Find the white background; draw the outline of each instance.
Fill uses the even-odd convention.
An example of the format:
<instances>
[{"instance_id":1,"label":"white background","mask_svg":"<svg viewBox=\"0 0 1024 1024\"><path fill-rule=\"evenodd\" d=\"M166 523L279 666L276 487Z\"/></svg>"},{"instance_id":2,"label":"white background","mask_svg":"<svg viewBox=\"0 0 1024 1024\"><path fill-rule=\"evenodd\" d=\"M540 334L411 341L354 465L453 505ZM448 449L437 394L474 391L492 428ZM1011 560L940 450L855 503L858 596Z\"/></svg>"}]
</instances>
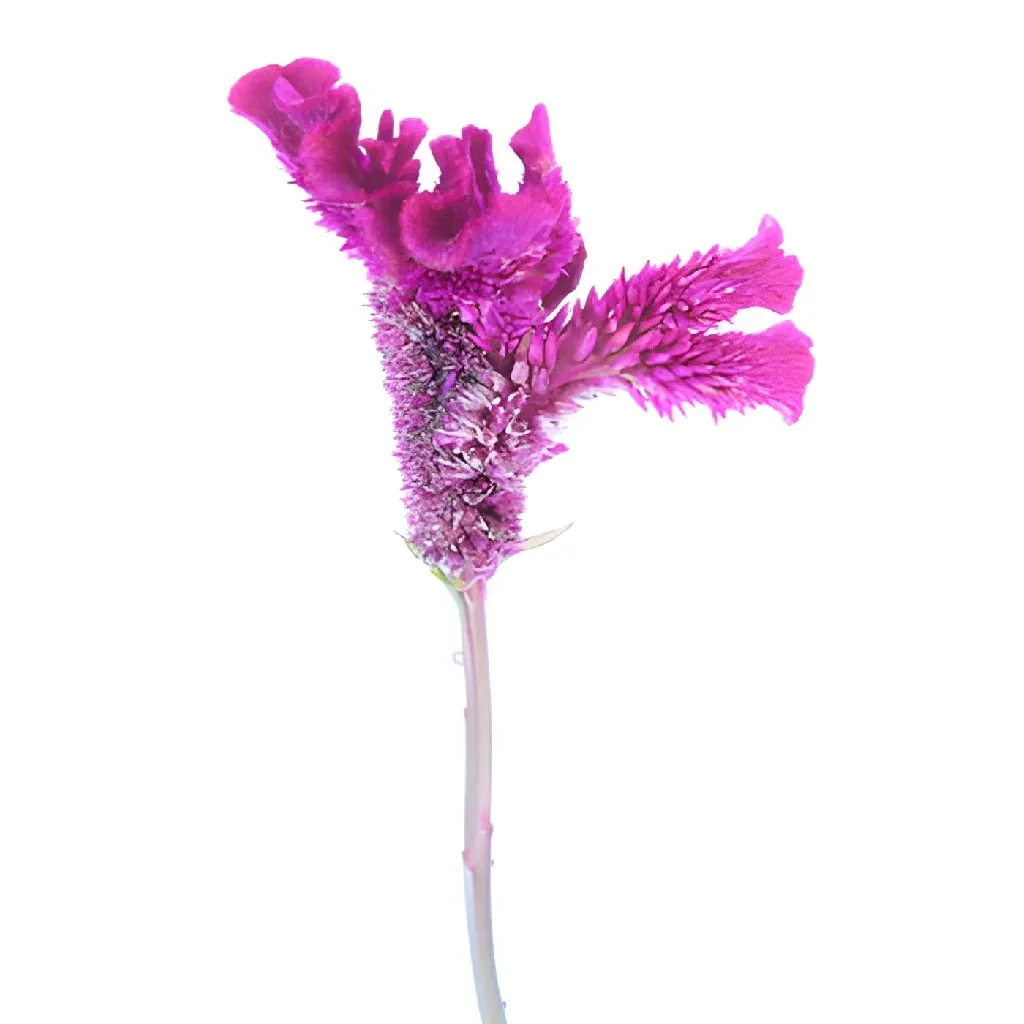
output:
<instances>
[{"instance_id":1,"label":"white background","mask_svg":"<svg viewBox=\"0 0 1024 1024\"><path fill-rule=\"evenodd\" d=\"M452 601L391 532L403 526L386 393L369 330L361 270L318 228L257 129L227 111L227 88L247 69L304 55L333 59L361 92L368 123L387 105L449 134L472 122L493 130L505 187L515 187L518 163L503 143L544 100L590 255L582 288L710 244L741 245L771 212L807 270L793 318L814 339L817 370L797 427L765 409L715 425L701 409L674 424L640 412L626 396L596 400L568 426L570 450L533 477L527 532L576 522L565 538L503 566L489 592L495 715L494 908L499 974L511 1024L1013 1022L1024 1020L1024 939L1020 497L1021 245L1019 62L1002 4L632 4L603 10L556 4L247 3L26 6L4 17L3 349L0 370L0 1019L6 1024L476 1021L461 899L462 684Z\"/></svg>"}]
</instances>

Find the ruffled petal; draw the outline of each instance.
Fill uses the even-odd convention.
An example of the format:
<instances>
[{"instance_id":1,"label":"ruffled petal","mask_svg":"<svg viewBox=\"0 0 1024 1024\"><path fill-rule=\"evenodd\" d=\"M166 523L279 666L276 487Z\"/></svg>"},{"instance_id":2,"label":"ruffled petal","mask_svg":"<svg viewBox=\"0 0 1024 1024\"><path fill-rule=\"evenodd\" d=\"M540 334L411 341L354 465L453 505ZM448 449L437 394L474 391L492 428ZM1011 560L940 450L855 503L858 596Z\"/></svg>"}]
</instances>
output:
<instances>
[{"instance_id":1,"label":"ruffled petal","mask_svg":"<svg viewBox=\"0 0 1024 1024\"><path fill-rule=\"evenodd\" d=\"M730 319L738 310L746 308L762 308L783 314L791 310L796 293L802 281L803 272L798 260L782 251L783 233L774 218L764 216L755 237L739 249L721 251L714 249L706 256L693 258L685 269L687 301L703 322L716 322Z\"/></svg>"},{"instance_id":2,"label":"ruffled petal","mask_svg":"<svg viewBox=\"0 0 1024 1024\"><path fill-rule=\"evenodd\" d=\"M419 161L413 155L426 134L426 126L417 119L404 119L395 138L393 113L389 110L381 116L376 138L360 140L361 112L358 94L351 85L337 84L339 70L329 62L303 58L285 66L271 65L248 73L232 88L229 98L235 111L258 125L268 136L297 183L309 194L314 209L321 215L321 224L346 238L345 248L365 258L372 274L394 273L408 257L400 240L399 215L403 201L418 190Z\"/></svg>"},{"instance_id":3,"label":"ruffled petal","mask_svg":"<svg viewBox=\"0 0 1024 1024\"><path fill-rule=\"evenodd\" d=\"M324 93L340 78L340 71L333 63L315 58L298 58L282 69L282 76L304 97L314 97Z\"/></svg>"},{"instance_id":4,"label":"ruffled petal","mask_svg":"<svg viewBox=\"0 0 1024 1024\"><path fill-rule=\"evenodd\" d=\"M403 205L400 215L400 235L403 245L413 257L427 268L445 271L455 269L465 264L470 240L463 230L477 212L475 198L471 195L435 192L414 194Z\"/></svg>"},{"instance_id":5,"label":"ruffled petal","mask_svg":"<svg viewBox=\"0 0 1024 1024\"><path fill-rule=\"evenodd\" d=\"M415 118L402 121L396 139L394 114L388 109L381 116L375 138L360 138L361 112L358 93L348 84L336 84L339 70L329 62L303 58L285 66L269 65L246 74L231 90L230 100L236 112L253 121L268 135L294 179L309 195L322 225L346 238L345 248L365 258L372 276L415 274L418 267L429 272L467 272L462 281L476 281L476 294L462 295L455 307L493 336L521 330L523 322L541 318L576 288L587 256L570 211L570 195L555 161L546 109L536 105L529 122L515 133L510 143L524 165L523 179L516 194L502 193L494 162L490 132L469 124L460 135L436 138L430 145L441 172L438 187L426 193L418 190L419 161L414 156L427 127ZM482 346L503 349L504 342L481 339Z\"/></svg>"},{"instance_id":6,"label":"ruffled petal","mask_svg":"<svg viewBox=\"0 0 1024 1024\"><path fill-rule=\"evenodd\" d=\"M548 401L557 405L594 390L625 386L642 405L650 404L662 414L694 401L708 406L715 415L764 403L780 411L790 423L800 417L802 397L814 369L809 339L788 322L751 336L717 329L740 309L756 306L783 313L790 310L803 275L798 262L781 251L782 234L776 221L765 217L755 238L739 249L696 254L689 262L646 267L628 279L624 272L600 298L593 290L583 305L577 303L566 324L558 329L553 362L548 349L543 366ZM519 373L525 379L536 372L529 357Z\"/></svg>"},{"instance_id":7,"label":"ruffled petal","mask_svg":"<svg viewBox=\"0 0 1024 1024\"><path fill-rule=\"evenodd\" d=\"M804 393L812 377L814 366L810 339L788 320L757 333L724 332L693 336L660 353L658 359L643 358L625 375L631 391L665 415L685 404L700 404L709 408L716 419L731 410L742 411L761 405L775 408L790 425L798 420L803 410Z\"/></svg>"},{"instance_id":8,"label":"ruffled petal","mask_svg":"<svg viewBox=\"0 0 1024 1024\"><path fill-rule=\"evenodd\" d=\"M463 128L463 138L473 170L477 195L484 206L488 206L496 195L501 193L493 156L491 135L488 131L471 126Z\"/></svg>"},{"instance_id":9,"label":"ruffled petal","mask_svg":"<svg viewBox=\"0 0 1024 1024\"><path fill-rule=\"evenodd\" d=\"M365 180L367 167L365 154L359 148L358 141L361 119L358 96L350 86L340 86L326 102L327 117L311 124L306 131L296 153L296 166L297 178L310 194L319 201L333 203L359 202L366 198Z\"/></svg>"},{"instance_id":10,"label":"ruffled petal","mask_svg":"<svg viewBox=\"0 0 1024 1024\"><path fill-rule=\"evenodd\" d=\"M340 73L337 67L329 62L310 58L301 58L285 66L274 64L257 69L242 77L230 90L229 102L234 110L254 123L269 137L283 157L294 157L302 141L304 130L301 122L306 111L303 104L311 99L316 103L338 79Z\"/></svg>"},{"instance_id":11,"label":"ruffled petal","mask_svg":"<svg viewBox=\"0 0 1024 1024\"><path fill-rule=\"evenodd\" d=\"M574 256L560 269L550 290L543 296L541 304L545 311L554 309L578 287L582 275L587 254L582 238L577 237L578 248Z\"/></svg>"},{"instance_id":12,"label":"ruffled petal","mask_svg":"<svg viewBox=\"0 0 1024 1024\"><path fill-rule=\"evenodd\" d=\"M556 165L551 139L549 121L546 107L539 103L534 109L529 123L514 134L510 146L524 164L524 183L530 184L540 183Z\"/></svg>"}]
</instances>

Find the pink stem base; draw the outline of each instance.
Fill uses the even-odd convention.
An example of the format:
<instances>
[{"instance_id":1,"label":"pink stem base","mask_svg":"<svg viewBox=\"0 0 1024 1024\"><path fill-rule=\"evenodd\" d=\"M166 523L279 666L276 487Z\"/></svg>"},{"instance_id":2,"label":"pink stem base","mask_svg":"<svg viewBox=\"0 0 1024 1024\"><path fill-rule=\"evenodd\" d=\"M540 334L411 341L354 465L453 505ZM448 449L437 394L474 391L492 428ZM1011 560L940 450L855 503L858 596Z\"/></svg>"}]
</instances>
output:
<instances>
[{"instance_id":1,"label":"pink stem base","mask_svg":"<svg viewBox=\"0 0 1024 1024\"><path fill-rule=\"evenodd\" d=\"M491 916L491 836L493 829L490 818L492 754L491 703L485 617L485 584L477 581L463 590L453 590L461 618L467 701L465 712L466 734L466 758L463 862L464 866L467 921L474 980L482 1024L505 1024L506 1019L498 985L493 945L493 930Z\"/></svg>"}]
</instances>

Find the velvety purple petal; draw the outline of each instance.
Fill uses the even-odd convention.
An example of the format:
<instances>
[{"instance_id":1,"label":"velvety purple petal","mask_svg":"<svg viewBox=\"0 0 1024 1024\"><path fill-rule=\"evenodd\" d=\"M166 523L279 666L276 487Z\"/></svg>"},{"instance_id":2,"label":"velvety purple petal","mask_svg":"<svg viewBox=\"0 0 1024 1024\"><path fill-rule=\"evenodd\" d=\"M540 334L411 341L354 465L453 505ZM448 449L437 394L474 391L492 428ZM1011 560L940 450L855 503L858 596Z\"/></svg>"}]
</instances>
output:
<instances>
[{"instance_id":1,"label":"velvety purple petal","mask_svg":"<svg viewBox=\"0 0 1024 1024\"><path fill-rule=\"evenodd\" d=\"M583 241L580 237L578 248L574 256L558 273L555 283L542 298L542 309L547 310L554 309L577 288L582 275L587 254Z\"/></svg>"},{"instance_id":2,"label":"velvety purple petal","mask_svg":"<svg viewBox=\"0 0 1024 1024\"><path fill-rule=\"evenodd\" d=\"M666 354L670 357L652 366L650 360L643 359L629 370L633 385L644 397L665 411L687 404L706 405L716 418L731 410L741 411L765 404L781 413L787 423L794 423L802 414L804 394L814 370L810 339L787 320L756 334L728 332L699 335L676 343Z\"/></svg>"},{"instance_id":3,"label":"velvety purple petal","mask_svg":"<svg viewBox=\"0 0 1024 1024\"><path fill-rule=\"evenodd\" d=\"M282 76L304 97L311 97L326 92L340 77L340 70L332 63L314 58L298 58L282 68Z\"/></svg>"},{"instance_id":4,"label":"velvety purple petal","mask_svg":"<svg viewBox=\"0 0 1024 1024\"><path fill-rule=\"evenodd\" d=\"M369 194L395 181L418 181L420 162L411 158L427 133L426 125L418 119L404 119L400 122L398 138L394 138L393 120L382 117L377 139L361 139L361 145L368 157L366 179L363 184Z\"/></svg>"},{"instance_id":5,"label":"velvety purple petal","mask_svg":"<svg viewBox=\"0 0 1024 1024\"><path fill-rule=\"evenodd\" d=\"M230 90L229 101L234 110L260 127L285 157L294 156L302 140L303 130L289 109L301 111L304 100L322 96L339 77L339 70L331 63L310 58L302 58L284 66L273 64L257 69L242 77Z\"/></svg>"},{"instance_id":6,"label":"velvety purple petal","mask_svg":"<svg viewBox=\"0 0 1024 1024\"><path fill-rule=\"evenodd\" d=\"M463 128L463 140L467 148L474 173L477 192L485 207L489 204L493 196L501 193L494 161L491 135L488 131L471 126Z\"/></svg>"},{"instance_id":7,"label":"velvety purple petal","mask_svg":"<svg viewBox=\"0 0 1024 1024\"><path fill-rule=\"evenodd\" d=\"M393 111L387 109L382 112L379 120L377 140L384 142L388 142L394 139L394 118Z\"/></svg>"},{"instance_id":8,"label":"velvety purple petal","mask_svg":"<svg viewBox=\"0 0 1024 1024\"><path fill-rule=\"evenodd\" d=\"M532 191L524 191L511 195L501 194L495 198L490 208L472 227L473 240L470 251L471 258L480 260L491 258L509 260L535 249L543 249L549 238L558 214L548 203L543 195Z\"/></svg>"},{"instance_id":9,"label":"velvety purple petal","mask_svg":"<svg viewBox=\"0 0 1024 1024\"><path fill-rule=\"evenodd\" d=\"M584 305L577 303L568 321L558 329L557 359L548 379L549 401L558 404L593 389L626 385L635 399L667 414L682 404L697 402L707 405L715 415L764 403L777 409L792 423L801 413L803 392L814 371L809 339L788 322L754 335L718 331L718 325L740 308L755 305L775 310L790 309L802 275L797 261L781 251L782 232L774 221L766 217L754 239L738 250L695 255L687 264L648 265L632 278L623 273L601 297L592 290Z\"/></svg>"},{"instance_id":10,"label":"velvety purple petal","mask_svg":"<svg viewBox=\"0 0 1024 1024\"><path fill-rule=\"evenodd\" d=\"M678 259L667 265L647 266L628 279L624 272L600 298L593 291L583 307L578 307L562 334L564 345L554 379L556 385L607 366L609 359L624 347L636 352L658 348L664 339L704 334L743 308L757 306L780 312L790 310L803 275L798 261L781 250L782 233L776 221L765 217L755 238L739 249L721 251L716 248L703 255L697 253L684 265ZM573 354L579 347L579 336L595 326L599 334L585 365L578 364Z\"/></svg>"},{"instance_id":11,"label":"velvety purple petal","mask_svg":"<svg viewBox=\"0 0 1024 1024\"><path fill-rule=\"evenodd\" d=\"M451 270L465 264L469 240L462 231L478 211L475 196L434 192L413 194L402 206L399 222L402 242L411 255L426 267L439 270Z\"/></svg>"},{"instance_id":12,"label":"velvety purple petal","mask_svg":"<svg viewBox=\"0 0 1024 1024\"><path fill-rule=\"evenodd\" d=\"M422 120L415 118L405 118L399 122L399 136L395 146L393 161L395 169L395 173L399 173L404 166L413 156L427 133L427 126Z\"/></svg>"},{"instance_id":13,"label":"velvety purple petal","mask_svg":"<svg viewBox=\"0 0 1024 1024\"><path fill-rule=\"evenodd\" d=\"M440 179L437 191L441 193L456 193L460 196L473 196L475 188L474 174L467 145L462 139L454 136L441 136L430 142L430 148L440 170ZM483 205L478 203L478 210Z\"/></svg>"},{"instance_id":14,"label":"velvety purple petal","mask_svg":"<svg viewBox=\"0 0 1024 1024\"><path fill-rule=\"evenodd\" d=\"M452 136L443 136L431 141L430 148L440 169L440 182L434 192L413 195L403 206L400 222L402 240L409 252L424 265L433 269L450 270L462 265L466 260L471 239L463 230L480 215L483 205L478 189L468 144L463 139Z\"/></svg>"},{"instance_id":15,"label":"velvety purple petal","mask_svg":"<svg viewBox=\"0 0 1024 1024\"><path fill-rule=\"evenodd\" d=\"M379 276L397 278L407 254L400 237L399 218L402 204L415 189L415 185L411 183L397 183L389 189L376 194L373 199L359 206L348 214L358 233L362 254L377 270Z\"/></svg>"},{"instance_id":16,"label":"velvety purple petal","mask_svg":"<svg viewBox=\"0 0 1024 1024\"><path fill-rule=\"evenodd\" d=\"M332 202L359 202L366 198L365 177L367 165L365 156L358 146L358 108L342 105L333 120L322 122L306 133L297 152L300 181L316 199Z\"/></svg>"},{"instance_id":17,"label":"velvety purple petal","mask_svg":"<svg viewBox=\"0 0 1024 1024\"><path fill-rule=\"evenodd\" d=\"M344 85L335 89L325 98L322 116L307 124L297 155L298 177L301 183L314 197L335 201L357 201L365 195L366 159L358 144L361 121L361 110L358 96L352 86Z\"/></svg>"},{"instance_id":18,"label":"velvety purple petal","mask_svg":"<svg viewBox=\"0 0 1024 1024\"><path fill-rule=\"evenodd\" d=\"M529 123L514 134L511 141L511 147L524 164L524 183L539 183L555 165L555 159L550 134L549 120L545 106L539 103L534 109Z\"/></svg>"},{"instance_id":19,"label":"velvety purple petal","mask_svg":"<svg viewBox=\"0 0 1024 1024\"><path fill-rule=\"evenodd\" d=\"M312 208L321 215L320 223L346 238L345 249L363 257L372 273L394 273L409 256L400 241L399 214L403 201L418 190L419 161L413 155L426 134L426 125L414 118L401 121L397 140L394 136L394 116L390 110L381 115L376 139L360 140L361 114L359 96L350 84L335 85L339 69L327 62L304 58L285 66L271 65L244 76L231 90L230 101L236 112L255 122L269 137L297 183L310 195Z\"/></svg>"},{"instance_id":20,"label":"velvety purple petal","mask_svg":"<svg viewBox=\"0 0 1024 1024\"><path fill-rule=\"evenodd\" d=\"M536 403L541 412L547 403L553 411L579 395L599 390L625 388L642 407L650 406L663 416L692 403L707 406L716 419L731 410L742 411L764 404L779 411L788 423L795 423L802 413L804 394L814 370L810 339L787 320L758 333L714 332L669 336L657 347L644 349L632 344L622 348L614 358L592 359L597 330L592 327L574 339L574 355L582 361L592 360L588 370L570 383L557 382L546 397Z\"/></svg>"},{"instance_id":21,"label":"velvety purple petal","mask_svg":"<svg viewBox=\"0 0 1024 1024\"><path fill-rule=\"evenodd\" d=\"M738 250L713 251L707 257L695 258L698 268L691 274L686 286L687 299L692 307L704 307L698 311L704 322L728 320L741 308L762 308L784 314L790 311L804 272L796 258L783 252L781 246L783 239L781 228L775 220L767 216L762 221L756 236Z\"/></svg>"},{"instance_id":22,"label":"velvety purple petal","mask_svg":"<svg viewBox=\"0 0 1024 1024\"><path fill-rule=\"evenodd\" d=\"M241 78L232 88L229 94L229 102L234 110L258 126L271 140L279 151L286 155L294 155L302 139L302 130L274 101L274 87L284 69L279 65L270 65L251 72Z\"/></svg>"}]
</instances>

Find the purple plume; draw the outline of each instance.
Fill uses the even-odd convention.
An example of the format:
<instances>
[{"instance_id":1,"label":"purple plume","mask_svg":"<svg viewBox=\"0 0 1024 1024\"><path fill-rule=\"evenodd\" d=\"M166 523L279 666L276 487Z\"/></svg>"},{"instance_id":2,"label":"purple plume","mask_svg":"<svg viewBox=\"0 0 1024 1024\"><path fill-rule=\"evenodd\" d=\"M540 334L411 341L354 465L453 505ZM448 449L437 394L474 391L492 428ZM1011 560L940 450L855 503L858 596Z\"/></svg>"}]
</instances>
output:
<instances>
[{"instance_id":1,"label":"purple plume","mask_svg":"<svg viewBox=\"0 0 1024 1024\"><path fill-rule=\"evenodd\" d=\"M411 117L396 124L390 109L382 114L375 137L362 139L359 95L327 61L304 59L251 71L230 90L231 106L263 130L324 225L344 238L346 250L363 261L369 274L376 335L393 408L410 537L426 562L464 583L491 577L501 560L519 549L525 479L538 464L566 449L551 437L557 421L595 393L624 387L640 405L668 415L688 404L704 404L714 416L759 405L773 406L791 423L797 421L813 368L810 340L787 320L755 335L721 330L740 309L754 307L789 313L803 274L797 259L783 253L779 224L766 216L753 240L735 251L717 249L619 278L600 297L593 289L584 303L564 304L580 281L586 254L551 142L547 112L541 104L510 142L525 171L515 193L500 190L488 131L472 126L429 143L441 175L433 191L421 190L416 152L427 132L424 123Z\"/></svg>"}]
</instances>

